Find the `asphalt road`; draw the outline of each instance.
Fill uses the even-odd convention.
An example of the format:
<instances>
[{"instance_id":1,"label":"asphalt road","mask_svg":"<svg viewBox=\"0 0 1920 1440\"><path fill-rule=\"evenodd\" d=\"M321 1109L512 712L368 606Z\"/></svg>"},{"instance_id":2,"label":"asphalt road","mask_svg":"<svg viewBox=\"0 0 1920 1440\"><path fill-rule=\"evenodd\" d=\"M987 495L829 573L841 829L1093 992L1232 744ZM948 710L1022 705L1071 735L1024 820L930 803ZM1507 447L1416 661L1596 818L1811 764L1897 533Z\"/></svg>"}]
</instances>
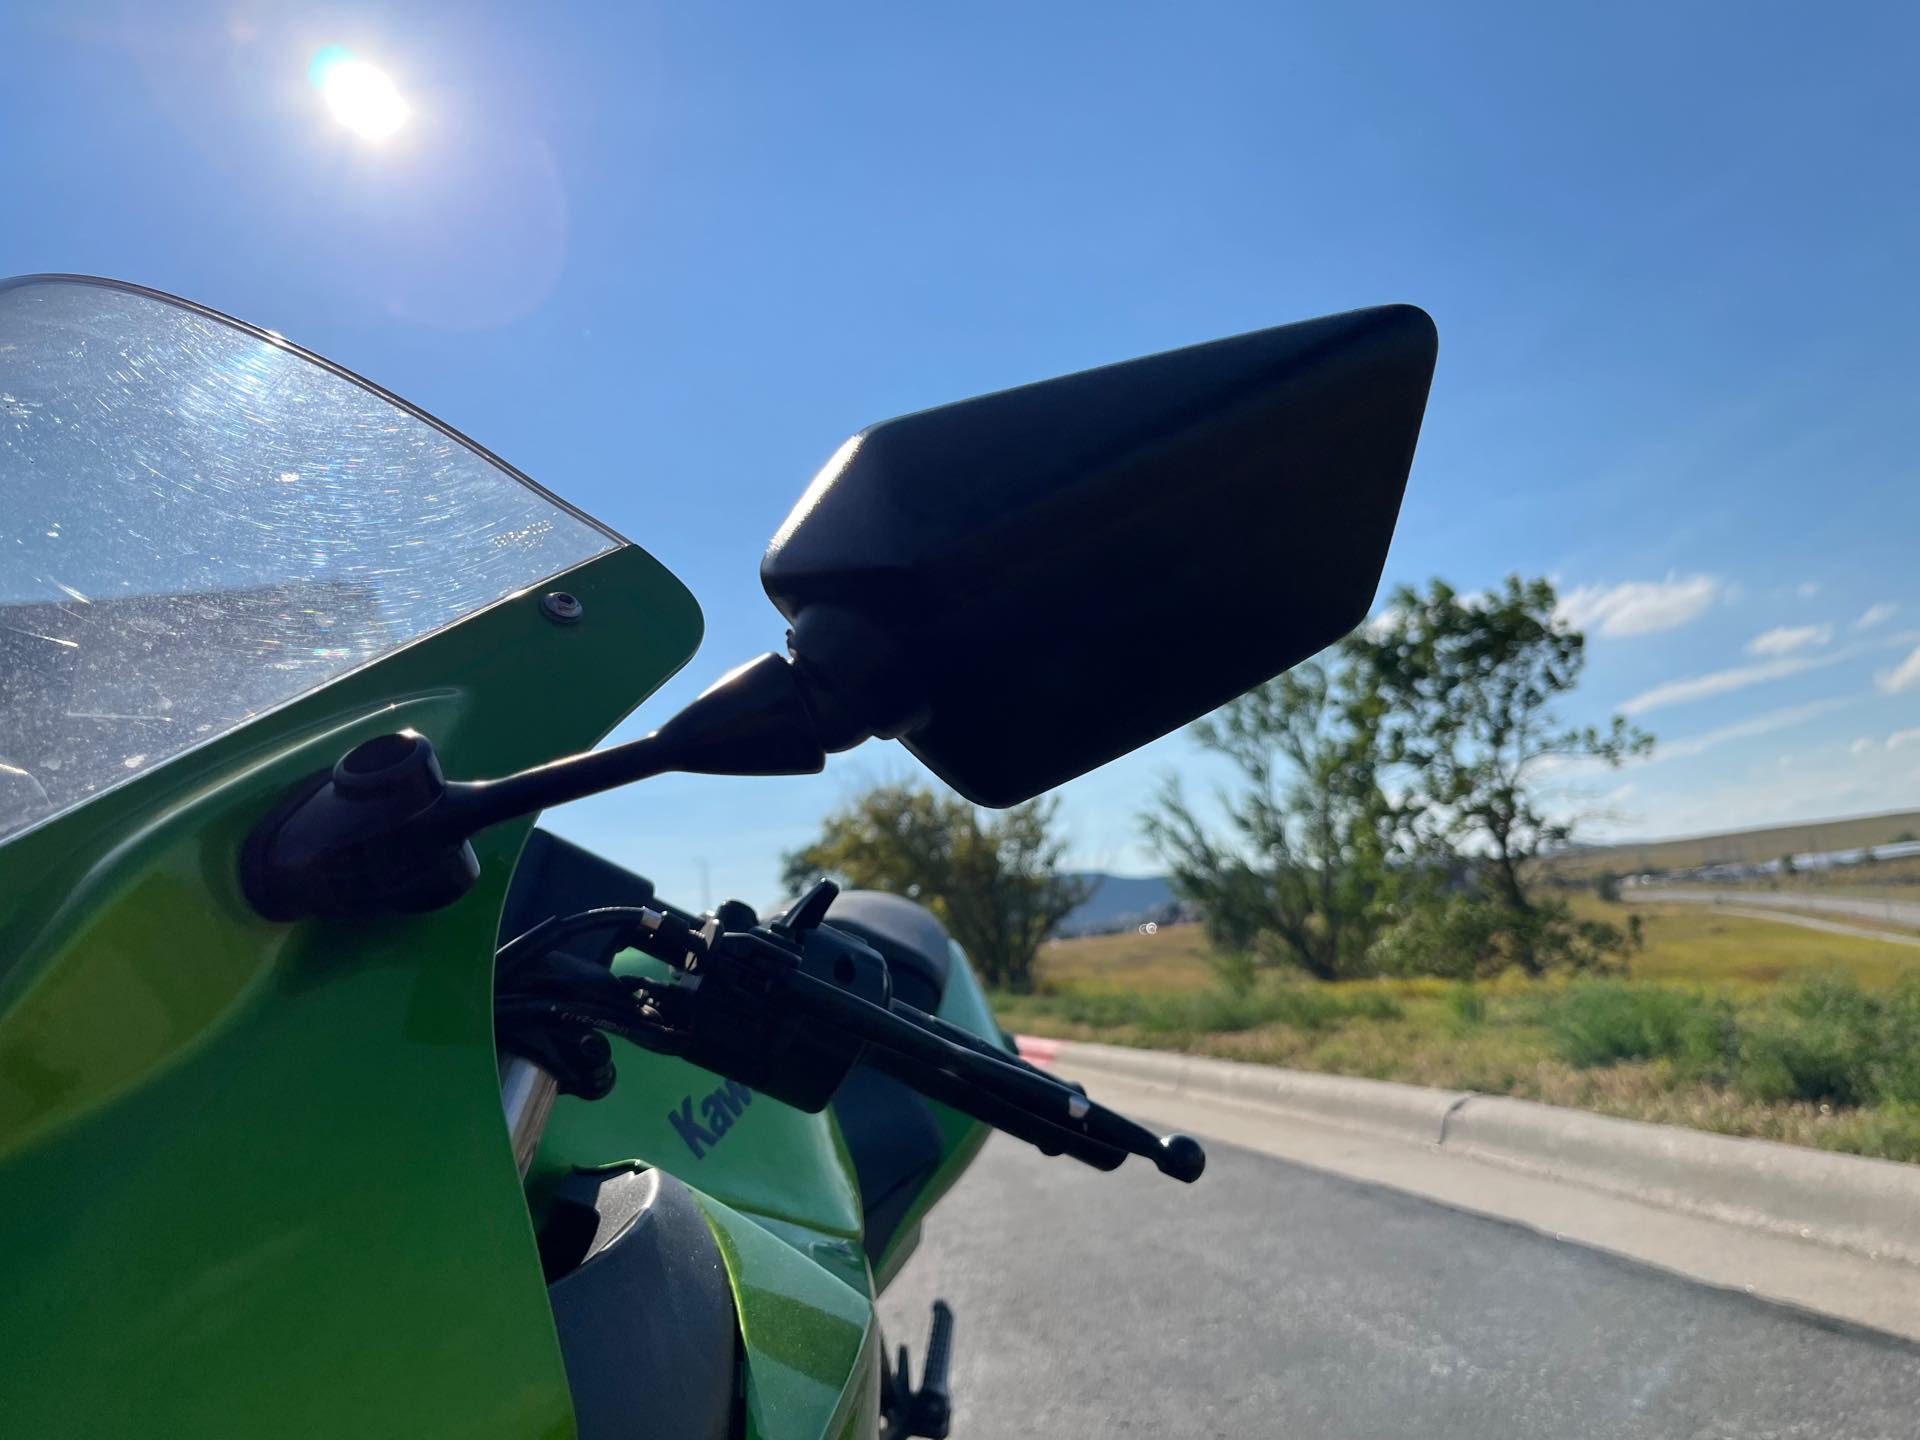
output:
<instances>
[{"instance_id":1,"label":"asphalt road","mask_svg":"<svg viewBox=\"0 0 1920 1440\"><path fill-rule=\"evenodd\" d=\"M1710 890L1635 888L1624 892L1629 901L1701 903L1743 907L1749 909L1814 912L1920 929L1920 901L1821 895L1797 891L1750 891L1715 888ZM1778 919L1794 918L1783 914Z\"/></svg>"},{"instance_id":2,"label":"asphalt road","mask_svg":"<svg viewBox=\"0 0 1920 1440\"><path fill-rule=\"evenodd\" d=\"M1920 1427L1920 1347L1711 1287L1510 1224L1216 1143L1204 1179L1186 1188L1134 1161L1106 1176L999 1136L931 1218L921 1247L881 1304L889 1343L922 1348L929 1302L943 1295L955 1308L955 1440L1096 1436L1509 1437L1912 1437Z\"/></svg>"}]
</instances>

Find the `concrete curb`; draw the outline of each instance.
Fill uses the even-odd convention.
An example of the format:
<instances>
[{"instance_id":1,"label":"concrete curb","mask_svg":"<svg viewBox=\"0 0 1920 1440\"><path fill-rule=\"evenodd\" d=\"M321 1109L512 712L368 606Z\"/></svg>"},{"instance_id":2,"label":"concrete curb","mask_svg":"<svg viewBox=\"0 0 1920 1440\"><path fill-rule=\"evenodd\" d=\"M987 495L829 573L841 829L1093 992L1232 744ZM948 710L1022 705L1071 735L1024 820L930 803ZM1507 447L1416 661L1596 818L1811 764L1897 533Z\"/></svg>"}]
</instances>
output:
<instances>
[{"instance_id":1,"label":"concrete curb","mask_svg":"<svg viewBox=\"0 0 1920 1440\"><path fill-rule=\"evenodd\" d=\"M1920 1264L1920 1166L1607 1117L1510 1098L1305 1072L1211 1058L1077 1042L1039 1041L1030 1052L1023 1036L1022 1052L1094 1082L1103 1074L1177 1095L1269 1110L1292 1118L1383 1135L1617 1194L1631 1199L1865 1254Z\"/></svg>"},{"instance_id":2,"label":"concrete curb","mask_svg":"<svg viewBox=\"0 0 1920 1440\"><path fill-rule=\"evenodd\" d=\"M1450 1111L1470 1095L1392 1082L1363 1080L1189 1055L1076 1042L1060 1042L1055 1062L1077 1073L1105 1073L1175 1092L1277 1109L1319 1121L1418 1142L1436 1143Z\"/></svg>"}]
</instances>

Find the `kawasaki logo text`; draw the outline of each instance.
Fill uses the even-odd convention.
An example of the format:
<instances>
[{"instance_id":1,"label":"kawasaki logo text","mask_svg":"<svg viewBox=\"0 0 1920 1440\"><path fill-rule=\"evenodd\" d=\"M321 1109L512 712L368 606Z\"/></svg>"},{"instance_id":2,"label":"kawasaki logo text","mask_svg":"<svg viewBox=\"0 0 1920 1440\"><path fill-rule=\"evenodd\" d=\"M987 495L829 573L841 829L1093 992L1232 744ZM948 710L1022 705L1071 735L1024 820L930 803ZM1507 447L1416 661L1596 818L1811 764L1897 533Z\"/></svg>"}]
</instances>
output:
<instances>
[{"instance_id":1,"label":"kawasaki logo text","mask_svg":"<svg viewBox=\"0 0 1920 1440\"><path fill-rule=\"evenodd\" d=\"M667 1113L669 1122L697 1159L704 1158L706 1152L725 1136L753 1098L753 1091L732 1080L699 1100L699 1118L695 1117L694 1096L684 1097L678 1108Z\"/></svg>"}]
</instances>

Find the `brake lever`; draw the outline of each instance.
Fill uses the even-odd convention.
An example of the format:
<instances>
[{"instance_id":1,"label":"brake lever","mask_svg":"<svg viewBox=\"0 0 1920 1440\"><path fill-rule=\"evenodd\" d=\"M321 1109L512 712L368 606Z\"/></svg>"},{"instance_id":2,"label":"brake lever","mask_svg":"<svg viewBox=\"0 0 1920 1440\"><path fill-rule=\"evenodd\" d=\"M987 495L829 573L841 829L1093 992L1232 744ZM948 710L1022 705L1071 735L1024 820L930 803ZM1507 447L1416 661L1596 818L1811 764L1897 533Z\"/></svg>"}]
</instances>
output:
<instances>
[{"instance_id":1,"label":"brake lever","mask_svg":"<svg viewBox=\"0 0 1920 1440\"><path fill-rule=\"evenodd\" d=\"M684 1020L677 1054L809 1112L824 1108L846 1073L862 1059L925 1095L1054 1154L1067 1154L1104 1171L1116 1168L1129 1153L1149 1160L1164 1174L1191 1184L1204 1171L1205 1155L1198 1142L1184 1135L1161 1136L1088 1098L1082 1091L963 1029L890 998L883 960L864 943L820 920L835 891L826 881L771 924L731 928L715 917L699 930L670 914L649 911L627 937L638 948L671 964L682 977L675 984L644 985L640 993Z\"/></svg>"},{"instance_id":2,"label":"brake lever","mask_svg":"<svg viewBox=\"0 0 1920 1440\"><path fill-rule=\"evenodd\" d=\"M921 1038L903 1043L900 1030L890 1036L868 1016L859 1019L871 1048L867 1059L923 1093L1003 1129L1009 1128L980 1110L974 1097L983 1094L1076 1139L1062 1151L1107 1170L1119 1162L1104 1163L1105 1155L1139 1155L1165 1174L1188 1184L1198 1179L1206 1166L1205 1150L1192 1137L1176 1133L1164 1137L1089 1098L1085 1092L946 1022L896 1002L884 1015L887 1022ZM898 1058L883 1064L882 1054Z\"/></svg>"},{"instance_id":3,"label":"brake lever","mask_svg":"<svg viewBox=\"0 0 1920 1440\"><path fill-rule=\"evenodd\" d=\"M1112 1169L1129 1153L1149 1160L1163 1173L1189 1184L1200 1177L1205 1165L1204 1149L1191 1137L1176 1134L1163 1137L1090 1099L1081 1091L965 1031L897 1001L884 1007L796 969L782 977L783 1003L865 1042L868 1062L935 1099L1053 1153L1066 1153L1102 1169Z\"/></svg>"},{"instance_id":4,"label":"brake lever","mask_svg":"<svg viewBox=\"0 0 1920 1440\"><path fill-rule=\"evenodd\" d=\"M1085 1086L1041 1069L1017 1054L995 1045L975 1033L894 998L887 1007L893 1012L949 1040L1030 1072L1082 1095L1086 1093Z\"/></svg>"},{"instance_id":5,"label":"brake lever","mask_svg":"<svg viewBox=\"0 0 1920 1440\"><path fill-rule=\"evenodd\" d=\"M894 1014L954 1045L967 1049L992 1064L1002 1073L1011 1069L1065 1093L1068 1118L1083 1124L1089 1138L1100 1144L1150 1159L1164 1173L1189 1183L1203 1172L1206 1156L1196 1140L1177 1134L1161 1137L1123 1115L1091 1100L1082 1086L1050 1073L962 1028L895 999L888 1007Z\"/></svg>"},{"instance_id":6,"label":"brake lever","mask_svg":"<svg viewBox=\"0 0 1920 1440\"><path fill-rule=\"evenodd\" d=\"M919 1062L890 1049L877 1045L869 1047L864 1057L866 1063L921 1094L1025 1142L1048 1155L1066 1155L1101 1171L1111 1171L1123 1164L1128 1152L1088 1138L937 1068Z\"/></svg>"}]
</instances>

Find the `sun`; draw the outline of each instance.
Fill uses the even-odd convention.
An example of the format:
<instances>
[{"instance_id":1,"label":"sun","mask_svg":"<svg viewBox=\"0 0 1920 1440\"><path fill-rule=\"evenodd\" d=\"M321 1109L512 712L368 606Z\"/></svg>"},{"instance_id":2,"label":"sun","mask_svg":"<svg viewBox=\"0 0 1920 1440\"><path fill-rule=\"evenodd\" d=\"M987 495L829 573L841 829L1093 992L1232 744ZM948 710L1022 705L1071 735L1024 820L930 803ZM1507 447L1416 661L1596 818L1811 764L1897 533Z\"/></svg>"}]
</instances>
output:
<instances>
[{"instance_id":1,"label":"sun","mask_svg":"<svg viewBox=\"0 0 1920 1440\"><path fill-rule=\"evenodd\" d=\"M361 138L377 143L387 140L405 124L411 110L388 74L343 46L329 46L315 56L308 72L334 119Z\"/></svg>"}]
</instances>

